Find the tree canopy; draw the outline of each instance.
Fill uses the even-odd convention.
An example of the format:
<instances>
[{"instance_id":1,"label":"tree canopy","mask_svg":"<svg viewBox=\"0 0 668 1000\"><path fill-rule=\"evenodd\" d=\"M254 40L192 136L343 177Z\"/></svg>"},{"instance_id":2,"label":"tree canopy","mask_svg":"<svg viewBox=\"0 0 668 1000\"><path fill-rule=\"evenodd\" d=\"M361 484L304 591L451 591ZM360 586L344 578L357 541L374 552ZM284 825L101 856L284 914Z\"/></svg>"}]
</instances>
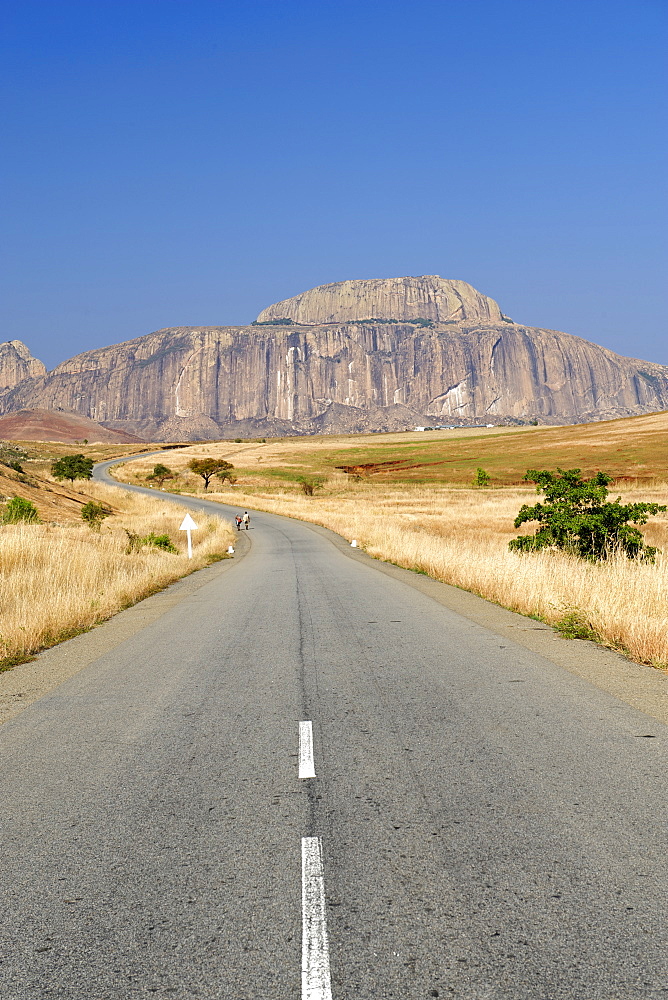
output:
<instances>
[{"instance_id":1,"label":"tree canopy","mask_svg":"<svg viewBox=\"0 0 668 1000\"><path fill-rule=\"evenodd\" d=\"M213 476L218 474L225 473L234 468L232 464L223 459L218 459L210 457L206 457L201 459L192 459L188 464L188 468L197 475L201 476L204 481L204 489L207 490L210 481Z\"/></svg>"},{"instance_id":2,"label":"tree canopy","mask_svg":"<svg viewBox=\"0 0 668 1000\"><path fill-rule=\"evenodd\" d=\"M159 463L154 466L153 472L146 477L149 480L154 480L158 482L160 486L168 479L174 479L176 474L168 467L161 463Z\"/></svg>"},{"instance_id":3,"label":"tree canopy","mask_svg":"<svg viewBox=\"0 0 668 1000\"><path fill-rule=\"evenodd\" d=\"M91 477L94 463L92 459L88 458L82 454L76 454L72 455L66 455L52 463L51 470L53 477L59 480L67 479L73 482L76 479L84 479L89 480Z\"/></svg>"}]
</instances>

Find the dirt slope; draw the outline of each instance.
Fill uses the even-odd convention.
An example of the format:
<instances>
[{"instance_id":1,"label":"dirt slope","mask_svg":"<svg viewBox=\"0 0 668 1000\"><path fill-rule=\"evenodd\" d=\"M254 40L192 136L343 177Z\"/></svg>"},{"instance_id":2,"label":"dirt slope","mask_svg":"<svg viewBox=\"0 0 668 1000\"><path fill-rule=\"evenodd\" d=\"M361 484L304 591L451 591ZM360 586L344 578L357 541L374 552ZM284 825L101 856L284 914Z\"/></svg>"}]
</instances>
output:
<instances>
[{"instance_id":1,"label":"dirt slope","mask_svg":"<svg viewBox=\"0 0 668 1000\"><path fill-rule=\"evenodd\" d=\"M111 430L80 414L64 411L37 408L20 410L0 416L0 439L22 441L53 441L74 443L86 440L92 442L124 443L141 442L141 438L122 431Z\"/></svg>"},{"instance_id":2,"label":"dirt slope","mask_svg":"<svg viewBox=\"0 0 668 1000\"><path fill-rule=\"evenodd\" d=\"M28 472L22 475L0 464L0 516L4 508L4 501L17 496L29 500L37 507L41 521L63 523L70 521L81 521L81 508L91 497L67 485L51 481L42 476ZM115 507L105 502L107 507L118 513Z\"/></svg>"}]
</instances>

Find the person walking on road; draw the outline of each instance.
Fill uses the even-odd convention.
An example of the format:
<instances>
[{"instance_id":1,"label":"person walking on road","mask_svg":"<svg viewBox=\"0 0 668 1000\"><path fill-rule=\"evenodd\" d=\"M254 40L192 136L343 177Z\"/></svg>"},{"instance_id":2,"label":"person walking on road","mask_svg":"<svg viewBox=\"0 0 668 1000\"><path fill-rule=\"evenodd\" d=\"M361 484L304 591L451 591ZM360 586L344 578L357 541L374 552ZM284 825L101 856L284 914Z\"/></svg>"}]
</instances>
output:
<instances>
[{"instance_id":1,"label":"person walking on road","mask_svg":"<svg viewBox=\"0 0 668 1000\"><path fill-rule=\"evenodd\" d=\"M242 515L236 515L235 520L236 527L238 531L241 530L242 519Z\"/></svg>"},{"instance_id":2,"label":"person walking on road","mask_svg":"<svg viewBox=\"0 0 668 1000\"><path fill-rule=\"evenodd\" d=\"M249 529L250 517L247 511L245 511L242 518L243 525L244 525L246 530L248 530Z\"/></svg>"}]
</instances>

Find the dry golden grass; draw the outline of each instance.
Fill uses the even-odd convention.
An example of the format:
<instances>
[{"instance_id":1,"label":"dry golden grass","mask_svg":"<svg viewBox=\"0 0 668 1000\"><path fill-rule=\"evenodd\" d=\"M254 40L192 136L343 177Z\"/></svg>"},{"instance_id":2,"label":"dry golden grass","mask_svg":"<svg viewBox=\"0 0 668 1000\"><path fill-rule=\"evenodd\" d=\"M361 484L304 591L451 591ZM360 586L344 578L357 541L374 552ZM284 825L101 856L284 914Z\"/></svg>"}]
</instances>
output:
<instances>
[{"instance_id":1,"label":"dry golden grass","mask_svg":"<svg viewBox=\"0 0 668 1000\"><path fill-rule=\"evenodd\" d=\"M133 471L148 471L158 460L177 470L184 468L189 458L208 456L222 457L234 463L242 483L270 478L287 481L302 473L336 476L335 466L401 461L403 467L373 473L372 482L410 485L471 484L478 466L490 473L493 485L519 485L528 468L580 468L587 477L602 469L627 484L636 480L645 487L668 479L668 450L665 445L668 422L668 412L587 424L556 427L478 428L415 433L308 437L232 442L228 441L210 442L168 451L161 455L132 462Z\"/></svg>"},{"instance_id":2,"label":"dry golden grass","mask_svg":"<svg viewBox=\"0 0 668 1000\"><path fill-rule=\"evenodd\" d=\"M556 625L564 622L576 636L592 637L640 662L668 668L668 518L665 514L651 520L643 531L648 541L664 550L653 565L633 562L621 557L596 565L555 552L522 555L508 551L508 541L518 534L512 523L521 503L535 500L535 492L529 489L479 490L457 489L385 489L364 484L336 494L311 498L295 494L243 493L232 490L210 496L223 502L263 509L318 523L358 543L370 554L478 594L501 605ZM633 498L666 503L668 488L634 491Z\"/></svg>"},{"instance_id":3,"label":"dry golden grass","mask_svg":"<svg viewBox=\"0 0 668 1000\"><path fill-rule=\"evenodd\" d=\"M233 537L231 527L219 518L197 516L199 530L193 534L193 560L186 558L184 533L177 530L183 517L183 508L157 499L125 494L113 488L91 483L84 486L89 497L121 508L122 512L105 520L98 534L82 522L63 525L7 525L0 527L0 663L9 664L90 627L225 553ZM178 556L151 546L128 554L128 538L125 529L141 536L166 533L179 550Z\"/></svg>"},{"instance_id":4,"label":"dry golden grass","mask_svg":"<svg viewBox=\"0 0 668 1000\"><path fill-rule=\"evenodd\" d=\"M380 435L257 442L215 442L174 450L162 460L180 474L179 489L201 492L202 482L185 468L190 458L211 455L233 462L240 478L236 487L215 494L217 480L213 480L210 495L228 503L272 511L323 524L349 539L355 537L369 553L471 591L507 607L554 624L570 622L571 634L591 635L640 662L668 667L668 520L665 515L652 519L643 530L647 541L664 550L654 565L636 564L621 557L596 566L555 552L521 556L508 550L508 541L517 535L512 523L522 503L536 501L534 488L509 485L499 489L475 490L463 486L389 482L385 476L351 485L344 474L333 471L334 463L400 458L408 445L428 462L445 449L472 450L471 468L478 464L516 483L528 468L581 467L586 475L599 468L635 481L611 489L611 499L619 492L631 499L668 503L666 433L668 413L562 428L537 428L487 432L440 432L430 440L423 435ZM325 471L329 478L324 492L312 498L303 497L294 481L299 474ZM141 481L159 459L151 457L131 462L117 473L122 480ZM470 469L458 479L460 484L471 481Z\"/></svg>"}]
</instances>

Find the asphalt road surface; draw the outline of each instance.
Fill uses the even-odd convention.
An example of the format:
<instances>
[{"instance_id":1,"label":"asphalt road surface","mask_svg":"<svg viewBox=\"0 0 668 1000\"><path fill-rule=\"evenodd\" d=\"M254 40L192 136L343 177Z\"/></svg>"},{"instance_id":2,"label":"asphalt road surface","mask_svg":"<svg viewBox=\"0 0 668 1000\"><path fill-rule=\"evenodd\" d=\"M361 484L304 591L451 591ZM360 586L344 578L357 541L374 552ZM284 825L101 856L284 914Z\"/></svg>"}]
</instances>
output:
<instances>
[{"instance_id":1,"label":"asphalt road surface","mask_svg":"<svg viewBox=\"0 0 668 1000\"><path fill-rule=\"evenodd\" d=\"M0 728L3 917L0 944L1 1000L159 997L171 1000L355 1000L454 997L469 1000L612 1000L668 998L666 923L666 727L535 654L458 615L417 590L347 556L322 533L296 521L256 512L248 535L250 550L239 562Z\"/></svg>"}]
</instances>

